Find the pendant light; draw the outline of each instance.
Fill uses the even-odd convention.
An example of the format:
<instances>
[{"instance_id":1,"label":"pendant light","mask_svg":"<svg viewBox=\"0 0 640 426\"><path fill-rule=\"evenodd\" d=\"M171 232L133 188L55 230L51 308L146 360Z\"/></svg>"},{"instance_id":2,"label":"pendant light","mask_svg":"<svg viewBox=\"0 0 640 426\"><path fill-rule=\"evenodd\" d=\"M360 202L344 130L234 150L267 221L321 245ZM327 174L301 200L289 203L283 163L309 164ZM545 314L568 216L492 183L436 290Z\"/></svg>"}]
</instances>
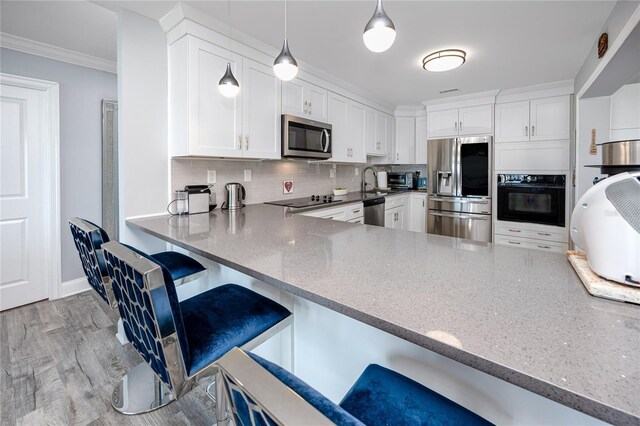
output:
<instances>
[{"instance_id":1,"label":"pendant light","mask_svg":"<svg viewBox=\"0 0 640 426\"><path fill-rule=\"evenodd\" d=\"M284 81L289 81L295 77L298 71L297 62L290 52L288 45L287 34L287 0L284 1L285 11L285 34L282 50L274 62L273 69L274 67L274 72L278 78Z\"/></svg>"},{"instance_id":2,"label":"pendant light","mask_svg":"<svg viewBox=\"0 0 640 426\"><path fill-rule=\"evenodd\" d=\"M377 5L374 14L365 27L363 37L364 43L368 49L376 53L383 52L390 48L394 42L396 35L394 24L384 11L382 4L382 0L377 0Z\"/></svg>"},{"instance_id":3,"label":"pendant light","mask_svg":"<svg viewBox=\"0 0 640 426\"><path fill-rule=\"evenodd\" d=\"M231 69L230 61L228 61L225 73L219 82L219 86L218 87L221 94L226 97L231 98L235 97L238 93L240 89L239 83L236 78L235 78ZM228 15L229 37L229 47L231 44L231 25L230 4L230 0L228 0ZM230 46L228 51L230 56Z\"/></svg>"}]
</instances>

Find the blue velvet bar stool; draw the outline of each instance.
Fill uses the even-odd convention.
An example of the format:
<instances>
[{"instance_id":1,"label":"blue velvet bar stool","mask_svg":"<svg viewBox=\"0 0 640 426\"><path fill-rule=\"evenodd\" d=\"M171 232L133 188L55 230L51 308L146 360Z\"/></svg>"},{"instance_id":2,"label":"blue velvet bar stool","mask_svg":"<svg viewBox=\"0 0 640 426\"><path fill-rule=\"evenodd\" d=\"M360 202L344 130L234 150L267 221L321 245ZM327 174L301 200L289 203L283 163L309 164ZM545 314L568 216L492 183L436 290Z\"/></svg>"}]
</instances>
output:
<instances>
[{"instance_id":1,"label":"blue velvet bar stool","mask_svg":"<svg viewBox=\"0 0 640 426\"><path fill-rule=\"evenodd\" d=\"M107 273L101 246L110 240L106 232L102 228L87 220L75 217L69 220L70 229L86 276L90 285L110 307L115 308L116 304L113 295L109 277ZM206 268L194 259L178 252L167 251L151 255L168 268L174 280L179 283L185 283L199 278L206 273Z\"/></svg>"},{"instance_id":2,"label":"blue velvet bar stool","mask_svg":"<svg viewBox=\"0 0 640 426\"><path fill-rule=\"evenodd\" d=\"M395 425L488 425L492 424L476 414L428 388L398 373L375 364L370 364L343 398L338 406L297 377L280 367L254 354L235 348L218 361L219 371L216 381L222 385L218 400L222 393L231 410L235 424L239 426L304 424L323 425L366 425L370 426Z\"/></svg>"},{"instance_id":3,"label":"blue velvet bar stool","mask_svg":"<svg viewBox=\"0 0 640 426\"><path fill-rule=\"evenodd\" d=\"M156 390L157 397L153 400L143 399L150 394L131 386L130 375L146 374L150 369L138 370L138 366L122 378L112 394L112 404L116 410L126 414L140 412L143 407L153 409L162 406L183 395L194 387L200 379L215 375L217 371L216 361L232 348L239 346L249 350L256 347L291 323L291 313L281 305L246 288L233 284L227 284L214 288L183 301L178 300L174 282L169 270L153 258L114 241L102 245L108 274L112 279L114 295L128 339L151 369L154 375L146 380L136 380L141 383L152 383ZM223 421L227 412L223 410L217 414Z\"/></svg>"}]
</instances>

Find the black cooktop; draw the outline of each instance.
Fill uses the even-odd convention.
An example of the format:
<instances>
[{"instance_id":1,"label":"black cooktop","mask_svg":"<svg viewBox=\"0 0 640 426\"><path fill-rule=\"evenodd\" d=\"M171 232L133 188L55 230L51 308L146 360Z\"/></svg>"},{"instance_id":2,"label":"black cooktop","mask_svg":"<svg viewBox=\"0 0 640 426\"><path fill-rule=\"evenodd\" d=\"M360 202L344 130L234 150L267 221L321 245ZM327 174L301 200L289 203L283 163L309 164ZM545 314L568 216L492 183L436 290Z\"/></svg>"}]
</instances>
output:
<instances>
[{"instance_id":1,"label":"black cooktop","mask_svg":"<svg viewBox=\"0 0 640 426\"><path fill-rule=\"evenodd\" d=\"M342 202L344 200L335 199L334 195L312 195L309 197L283 200L266 202L264 203L267 204L297 208L313 207L314 206L326 204L333 204Z\"/></svg>"}]
</instances>

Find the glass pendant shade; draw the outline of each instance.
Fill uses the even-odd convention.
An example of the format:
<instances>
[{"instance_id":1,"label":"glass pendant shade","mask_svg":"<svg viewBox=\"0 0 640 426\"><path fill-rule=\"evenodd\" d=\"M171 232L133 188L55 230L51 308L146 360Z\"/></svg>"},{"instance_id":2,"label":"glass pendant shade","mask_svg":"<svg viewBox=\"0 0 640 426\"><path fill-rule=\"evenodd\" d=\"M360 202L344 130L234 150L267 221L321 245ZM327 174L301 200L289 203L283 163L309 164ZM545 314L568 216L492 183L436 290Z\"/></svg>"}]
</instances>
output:
<instances>
[{"instance_id":1,"label":"glass pendant shade","mask_svg":"<svg viewBox=\"0 0 640 426\"><path fill-rule=\"evenodd\" d=\"M381 0L378 0L376 9L372 17L364 28L363 40L367 48L372 51L378 53L386 51L394 43L396 35L394 24L386 14L383 8Z\"/></svg>"},{"instance_id":2,"label":"glass pendant shade","mask_svg":"<svg viewBox=\"0 0 640 426\"><path fill-rule=\"evenodd\" d=\"M449 49L435 52L423 58L423 69L434 72L441 72L454 69L465 63L466 59L466 52L458 49Z\"/></svg>"},{"instance_id":3,"label":"glass pendant shade","mask_svg":"<svg viewBox=\"0 0 640 426\"><path fill-rule=\"evenodd\" d=\"M298 68L297 63L295 59L291 54L288 45L288 41L285 37L282 50L277 58L275 59L273 67L275 73L278 78L284 81L288 81L294 78L298 72Z\"/></svg>"},{"instance_id":4,"label":"glass pendant shade","mask_svg":"<svg viewBox=\"0 0 640 426\"><path fill-rule=\"evenodd\" d=\"M227 63L226 71L224 75L219 82L219 90L223 96L230 98L235 97L238 93L240 89L239 84L232 72L231 68L230 63Z\"/></svg>"}]
</instances>

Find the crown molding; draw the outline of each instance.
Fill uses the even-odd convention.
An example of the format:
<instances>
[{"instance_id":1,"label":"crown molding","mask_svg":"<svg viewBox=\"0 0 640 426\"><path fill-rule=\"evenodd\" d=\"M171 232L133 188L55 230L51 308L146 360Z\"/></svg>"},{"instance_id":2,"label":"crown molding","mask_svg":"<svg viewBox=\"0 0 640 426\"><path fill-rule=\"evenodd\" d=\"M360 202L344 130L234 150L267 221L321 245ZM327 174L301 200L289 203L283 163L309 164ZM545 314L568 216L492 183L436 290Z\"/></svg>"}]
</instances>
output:
<instances>
[{"instance_id":1,"label":"crown molding","mask_svg":"<svg viewBox=\"0 0 640 426\"><path fill-rule=\"evenodd\" d=\"M425 105L427 112L458 108L476 106L488 104L494 104L496 101L496 97L500 91L498 88L497 90L493 90L469 94L450 97L435 100L423 101L422 104Z\"/></svg>"},{"instance_id":2,"label":"crown molding","mask_svg":"<svg viewBox=\"0 0 640 426\"><path fill-rule=\"evenodd\" d=\"M2 32L0 32L0 47L22 52L76 65L116 74L117 72L117 65L115 61L111 61L82 53L62 48L44 43Z\"/></svg>"},{"instance_id":3,"label":"crown molding","mask_svg":"<svg viewBox=\"0 0 640 426\"><path fill-rule=\"evenodd\" d=\"M546 83L512 89L502 90L496 98L496 103L503 103L520 101L564 95L570 95L574 93L574 80L571 79Z\"/></svg>"}]
</instances>

